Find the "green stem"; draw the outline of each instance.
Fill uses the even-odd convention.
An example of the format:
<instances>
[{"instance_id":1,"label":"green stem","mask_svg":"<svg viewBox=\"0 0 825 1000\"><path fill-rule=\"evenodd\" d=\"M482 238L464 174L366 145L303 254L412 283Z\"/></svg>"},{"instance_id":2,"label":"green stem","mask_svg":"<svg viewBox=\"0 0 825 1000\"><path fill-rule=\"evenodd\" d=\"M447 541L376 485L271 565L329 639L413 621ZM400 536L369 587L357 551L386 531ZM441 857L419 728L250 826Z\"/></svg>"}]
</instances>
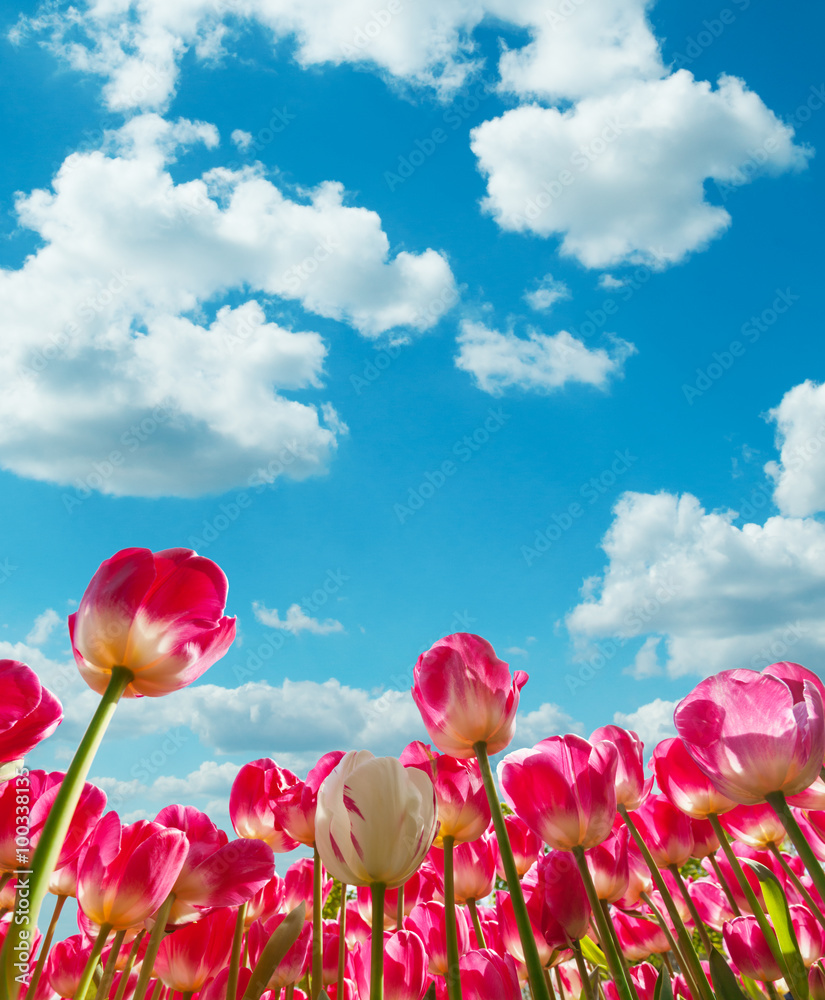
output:
<instances>
[{"instance_id":1,"label":"green stem","mask_svg":"<svg viewBox=\"0 0 825 1000\"><path fill-rule=\"evenodd\" d=\"M337 986L336 997L343 997L343 981L345 977L346 951L346 907L347 885L342 883L341 888L341 904L339 914L339 942L337 976Z\"/></svg>"},{"instance_id":2,"label":"green stem","mask_svg":"<svg viewBox=\"0 0 825 1000\"><path fill-rule=\"evenodd\" d=\"M5 987L3 994L13 1000L18 996L21 984L16 981L16 956L21 950L20 944L33 941L40 909L48 891L50 877L55 869L61 848L67 833L93 760L120 699L133 677L132 672L123 667L114 667L106 690L68 769L41 833L27 877L18 876L18 890L22 880L29 892L24 898L18 891L15 916L10 927L0 959L0 981ZM21 908L21 899L27 905Z\"/></svg>"},{"instance_id":3,"label":"green stem","mask_svg":"<svg viewBox=\"0 0 825 1000\"><path fill-rule=\"evenodd\" d=\"M474 929L477 945L480 949L486 949L487 945L486 940L477 910L476 899L469 899L467 903L470 913Z\"/></svg>"},{"instance_id":4,"label":"green stem","mask_svg":"<svg viewBox=\"0 0 825 1000\"><path fill-rule=\"evenodd\" d=\"M631 989L635 992L635 984L629 977L629 966L626 958L621 948L612 919L610 915L609 905L605 899L600 899L600 904L605 917L606 923L611 935L614 946L626 978Z\"/></svg>"},{"instance_id":5,"label":"green stem","mask_svg":"<svg viewBox=\"0 0 825 1000\"><path fill-rule=\"evenodd\" d=\"M682 955L679 947L663 915L650 898L647 893L643 892L640 897L652 911L663 933L667 940L671 950L678 960L686 980L691 995L695 997L699 994L699 988L696 983L694 975L688 964Z\"/></svg>"},{"instance_id":6,"label":"green stem","mask_svg":"<svg viewBox=\"0 0 825 1000\"><path fill-rule=\"evenodd\" d=\"M161 995L164 989L164 985L162 981L158 979L152 993L151 1000L160 1000Z\"/></svg>"},{"instance_id":7,"label":"green stem","mask_svg":"<svg viewBox=\"0 0 825 1000\"><path fill-rule=\"evenodd\" d=\"M142 929L137 935L133 942L125 965L121 975L121 979L114 1000L123 1000L128 983L128 981L137 958L141 943L146 933L146 929Z\"/></svg>"},{"instance_id":8,"label":"green stem","mask_svg":"<svg viewBox=\"0 0 825 1000\"><path fill-rule=\"evenodd\" d=\"M118 955L126 934L126 929L117 931L99 984L95 996L95 1000L105 1000L108 996L114 976Z\"/></svg>"},{"instance_id":9,"label":"green stem","mask_svg":"<svg viewBox=\"0 0 825 1000\"><path fill-rule=\"evenodd\" d=\"M76 1000L84 1000L86 996L93 979L94 973L107 938L112 928L110 924L103 924L101 926L75 992Z\"/></svg>"},{"instance_id":10,"label":"green stem","mask_svg":"<svg viewBox=\"0 0 825 1000\"><path fill-rule=\"evenodd\" d=\"M155 922L151 932L146 952L143 959L139 976L134 995L133 1000L144 1000L154 967L155 960L162 940L166 932L166 926L171 909L175 899L174 893L170 893L155 915Z\"/></svg>"},{"instance_id":11,"label":"green stem","mask_svg":"<svg viewBox=\"0 0 825 1000\"><path fill-rule=\"evenodd\" d=\"M486 742L480 740L474 746L484 783L503 866L517 924L531 988L537 1000L550 1000L536 943L526 906L500 803L497 794L489 761Z\"/></svg>"},{"instance_id":12,"label":"green stem","mask_svg":"<svg viewBox=\"0 0 825 1000\"><path fill-rule=\"evenodd\" d=\"M374 883L370 885L371 893L372 923L371 950L370 995L369 1000L383 1000L384 921L384 903L386 887L383 883Z\"/></svg>"},{"instance_id":13,"label":"green stem","mask_svg":"<svg viewBox=\"0 0 825 1000\"><path fill-rule=\"evenodd\" d=\"M675 880L685 903L690 913L694 924L697 929L708 959L710 958L712 945L710 939L707 929L699 914L694 902L690 894L679 869L676 864L670 864L669 869Z\"/></svg>"},{"instance_id":14,"label":"green stem","mask_svg":"<svg viewBox=\"0 0 825 1000\"><path fill-rule=\"evenodd\" d=\"M766 795L766 799L779 817L787 833L809 873L820 896L825 900L825 873L797 822L782 792L773 792Z\"/></svg>"},{"instance_id":15,"label":"green stem","mask_svg":"<svg viewBox=\"0 0 825 1000\"><path fill-rule=\"evenodd\" d=\"M624 805L619 805L619 812L623 819L649 868L655 885L661 895L678 940L681 954L686 966L690 968L693 979L697 985L702 1000L713 1000L714 995L694 947L692 939L683 922L670 892L644 840Z\"/></svg>"},{"instance_id":16,"label":"green stem","mask_svg":"<svg viewBox=\"0 0 825 1000\"><path fill-rule=\"evenodd\" d=\"M708 817L743 893L756 919L776 962L781 970L786 970L787 966L774 930L745 874L741 864L734 852L729 840L716 815L710 813Z\"/></svg>"},{"instance_id":17,"label":"green stem","mask_svg":"<svg viewBox=\"0 0 825 1000\"><path fill-rule=\"evenodd\" d=\"M571 944L582 985L585 1000L594 1000L592 986L584 957L581 948L579 940L570 943Z\"/></svg>"},{"instance_id":18,"label":"green stem","mask_svg":"<svg viewBox=\"0 0 825 1000\"><path fill-rule=\"evenodd\" d=\"M735 916L740 916L741 912L729 884L722 871L715 854L710 854L709 859L719 882L731 908Z\"/></svg>"},{"instance_id":19,"label":"green stem","mask_svg":"<svg viewBox=\"0 0 825 1000\"><path fill-rule=\"evenodd\" d=\"M241 952L243 940L245 920L248 904L244 902L238 909L234 931L226 995L227 1000L236 1000Z\"/></svg>"},{"instance_id":20,"label":"green stem","mask_svg":"<svg viewBox=\"0 0 825 1000\"><path fill-rule=\"evenodd\" d=\"M447 949L447 972L446 981L449 1000L462 1000L457 930L457 919L454 888L454 837L446 835L443 839L444 869L445 929Z\"/></svg>"},{"instance_id":21,"label":"green stem","mask_svg":"<svg viewBox=\"0 0 825 1000\"><path fill-rule=\"evenodd\" d=\"M545 982L551 997L551 1000L557 1000L555 991L552 984L552 981L549 969L546 968L543 970L544 974Z\"/></svg>"},{"instance_id":22,"label":"green stem","mask_svg":"<svg viewBox=\"0 0 825 1000\"><path fill-rule=\"evenodd\" d=\"M400 885L397 890L396 924L396 930L400 932L403 928L403 923L405 914L404 895L404 886Z\"/></svg>"},{"instance_id":23,"label":"green stem","mask_svg":"<svg viewBox=\"0 0 825 1000\"><path fill-rule=\"evenodd\" d=\"M311 996L312 1000L317 1000L322 988L323 970L322 877L323 877L321 859L317 847L313 847L313 912Z\"/></svg>"},{"instance_id":24,"label":"green stem","mask_svg":"<svg viewBox=\"0 0 825 1000\"><path fill-rule=\"evenodd\" d=\"M638 1000L628 980L614 942L614 938L597 894L588 866L584 850L581 846L573 847L573 854L580 872L605 956L619 996L621 1000Z\"/></svg>"},{"instance_id":25,"label":"green stem","mask_svg":"<svg viewBox=\"0 0 825 1000\"><path fill-rule=\"evenodd\" d=\"M768 848L777 860L786 875L791 881L804 900L806 904L820 924L825 928L825 914L824 914L807 889L787 862L775 842L768 843Z\"/></svg>"},{"instance_id":26,"label":"green stem","mask_svg":"<svg viewBox=\"0 0 825 1000\"><path fill-rule=\"evenodd\" d=\"M32 997L36 996L37 987L41 978L52 942L58 919L68 897L60 894L56 899L55 906L46 935L42 942L40 951L34 971L27 992Z\"/></svg>"}]
</instances>

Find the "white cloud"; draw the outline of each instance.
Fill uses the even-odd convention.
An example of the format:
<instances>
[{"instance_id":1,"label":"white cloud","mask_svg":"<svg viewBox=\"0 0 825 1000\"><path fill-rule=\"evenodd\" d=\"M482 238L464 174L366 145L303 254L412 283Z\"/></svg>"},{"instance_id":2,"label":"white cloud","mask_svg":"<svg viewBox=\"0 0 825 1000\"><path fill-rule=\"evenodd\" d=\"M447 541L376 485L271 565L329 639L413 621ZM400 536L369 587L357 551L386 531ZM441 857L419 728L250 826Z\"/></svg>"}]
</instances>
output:
<instances>
[{"instance_id":1,"label":"white cloud","mask_svg":"<svg viewBox=\"0 0 825 1000\"><path fill-rule=\"evenodd\" d=\"M635 712L627 713L615 712L613 720L614 724L636 732L643 741L648 756L659 742L665 739L677 735L673 723L673 713L677 702L657 698L653 701L639 707Z\"/></svg>"},{"instance_id":2,"label":"white cloud","mask_svg":"<svg viewBox=\"0 0 825 1000\"><path fill-rule=\"evenodd\" d=\"M215 126L143 115L107 136L106 150L69 155L54 180L53 191L37 190L17 201L20 224L40 235L43 244L20 269L0 271L0 300L8 323L0 371L6 390L0 398L0 464L30 478L73 485L75 499L94 489L116 495L197 495L245 484L255 469L275 467L297 480L326 470L344 425L329 403L319 406L284 395L320 387L327 348L318 332L290 330L269 319L258 297L294 300L311 312L348 323L368 337L396 329L423 330L433 325L455 297L454 281L446 260L433 250L390 256L388 239L375 212L345 204L343 187L331 181L290 198L255 169L215 169L190 181L175 183L166 168L178 145L218 142ZM248 299L235 306L218 307L224 295L236 289Z\"/></svg>"},{"instance_id":3,"label":"white cloud","mask_svg":"<svg viewBox=\"0 0 825 1000\"><path fill-rule=\"evenodd\" d=\"M277 609L269 609L256 601L253 605L254 615L257 621L269 627L290 632L295 636L304 631L319 635L324 635L345 631L342 623L333 619L320 620L313 618L305 613L297 602L288 607L285 619L280 619Z\"/></svg>"},{"instance_id":4,"label":"white cloud","mask_svg":"<svg viewBox=\"0 0 825 1000\"><path fill-rule=\"evenodd\" d=\"M43 644L48 640L55 628L63 622L63 620L54 609L49 608L36 617L32 628L26 637L25 642L34 646L39 646Z\"/></svg>"},{"instance_id":5,"label":"white cloud","mask_svg":"<svg viewBox=\"0 0 825 1000\"><path fill-rule=\"evenodd\" d=\"M528 712L520 712L517 721L516 737L511 747L534 746L537 742L550 736L569 733L583 733L582 723L575 720L559 706L553 703L543 703L538 709Z\"/></svg>"},{"instance_id":6,"label":"white cloud","mask_svg":"<svg viewBox=\"0 0 825 1000\"><path fill-rule=\"evenodd\" d=\"M704 676L733 667L761 668L782 658L817 665L825 649L825 631L821 611L825 593L825 525L811 519L771 517L762 525L750 523L735 527L735 511L706 512L694 496L663 494L624 493L615 506L613 522L601 544L609 560L600 577L586 581L582 601L565 618L569 631L580 645L599 637L618 637L626 641L641 636L662 637L662 644L646 643L630 672L649 677L662 655L664 668L671 677L693 674Z\"/></svg>"},{"instance_id":7,"label":"white cloud","mask_svg":"<svg viewBox=\"0 0 825 1000\"><path fill-rule=\"evenodd\" d=\"M253 137L251 133L247 131L239 129L236 129L231 132L230 138L234 145L242 152L247 150L251 145L253 141Z\"/></svg>"},{"instance_id":8,"label":"white cloud","mask_svg":"<svg viewBox=\"0 0 825 1000\"><path fill-rule=\"evenodd\" d=\"M524 657L529 657L529 653L526 649L516 646L506 647L504 651L508 654L512 656L512 655Z\"/></svg>"},{"instance_id":9,"label":"white cloud","mask_svg":"<svg viewBox=\"0 0 825 1000\"><path fill-rule=\"evenodd\" d=\"M769 412L768 416L777 425L777 444L780 449L779 462L772 461L766 464L765 471L775 480L774 499L782 513L793 516L803 516L815 514L825 510L825 385L808 380L788 390L778 406Z\"/></svg>"},{"instance_id":10,"label":"white cloud","mask_svg":"<svg viewBox=\"0 0 825 1000\"><path fill-rule=\"evenodd\" d=\"M482 204L503 229L561 238L561 254L575 257L590 268L604 268L623 262L643 262L662 268L705 246L731 224L727 210L706 200L704 184L710 179L728 185L744 184L759 174L776 174L805 167L810 150L794 145L792 128L783 124L739 78L721 76L716 90L682 69L667 78L637 82L602 96L585 98L567 110L524 104L476 127L471 134L473 150L487 179L487 195Z\"/></svg>"},{"instance_id":11,"label":"white cloud","mask_svg":"<svg viewBox=\"0 0 825 1000\"><path fill-rule=\"evenodd\" d=\"M615 276L606 273L599 276L598 286L605 289L614 290L625 286L626 280L616 278Z\"/></svg>"},{"instance_id":12,"label":"white cloud","mask_svg":"<svg viewBox=\"0 0 825 1000\"><path fill-rule=\"evenodd\" d=\"M547 273L541 280L537 288L531 291L525 292L524 298L535 311L549 311L556 302L570 298L571 294L569 288L565 282L554 279L552 274Z\"/></svg>"},{"instance_id":13,"label":"white cloud","mask_svg":"<svg viewBox=\"0 0 825 1000\"><path fill-rule=\"evenodd\" d=\"M455 362L457 367L472 374L481 390L497 395L509 388L548 392L562 387L569 382L580 382L604 388L611 377L621 374L624 361L636 351L635 346L614 337L611 351L603 348L591 349L564 330L550 336L533 329L528 330L528 339L521 338L511 331L502 333L475 322L463 321L458 339L460 350Z\"/></svg>"}]
</instances>

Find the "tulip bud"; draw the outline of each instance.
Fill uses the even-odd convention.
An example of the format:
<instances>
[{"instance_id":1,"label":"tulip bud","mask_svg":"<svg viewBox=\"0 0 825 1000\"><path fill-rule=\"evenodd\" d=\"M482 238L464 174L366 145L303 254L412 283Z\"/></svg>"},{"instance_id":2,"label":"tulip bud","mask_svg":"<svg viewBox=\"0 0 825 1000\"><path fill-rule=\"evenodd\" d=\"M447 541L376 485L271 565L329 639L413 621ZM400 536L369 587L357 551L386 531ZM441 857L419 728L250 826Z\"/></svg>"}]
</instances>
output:
<instances>
[{"instance_id":1,"label":"tulip bud","mask_svg":"<svg viewBox=\"0 0 825 1000\"><path fill-rule=\"evenodd\" d=\"M775 959L755 917L748 915L734 918L722 929L725 946L732 961L740 973L752 979L767 981L775 981L782 978L783 973Z\"/></svg>"},{"instance_id":2,"label":"tulip bud","mask_svg":"<svg viewBox=\"0 0 825 1000\"><path fill-rule=\"evenodd\" d=\"M39 743L50 735L62 721L63 713L61 704L57 698L41 684L35 672L25 664L17 660L1 659L0 664L0 689L4 693L0 710L0 764L19 761Z\"/></svg>"},{"instance_id":3,"label":"tulip bud","mask_svg":"<svg viewBox=\"0 0 825 1000\"><path fill-rule=\"evenodd\" d=\"M615 744L618 752L618 758L616 778L616 791L617 805L623 805L629 810L637 810L650 793L653 778L645 780L643 766L643 754L644 744L635 732L626 730L616 725L609 725L598 728L590 736L591 743L607 740Z\"/></svg>"}]
</instances>

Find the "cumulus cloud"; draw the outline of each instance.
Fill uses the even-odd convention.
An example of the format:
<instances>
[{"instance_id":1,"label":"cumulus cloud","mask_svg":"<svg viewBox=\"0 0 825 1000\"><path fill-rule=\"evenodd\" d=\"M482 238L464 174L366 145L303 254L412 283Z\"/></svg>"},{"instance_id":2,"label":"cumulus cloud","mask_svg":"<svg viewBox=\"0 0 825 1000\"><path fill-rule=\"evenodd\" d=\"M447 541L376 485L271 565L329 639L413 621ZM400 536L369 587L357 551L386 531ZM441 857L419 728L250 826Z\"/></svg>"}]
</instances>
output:
<instances>
[{"instance_id":1,"label":"cumulus cloud","mask_svg":"<svg viewBox=\"0 0 825 1000\"><path fill-rule=\"evenodd\" d=\"M45 643L49 639L55 628L61 624L63 620L54 609L49 608L36 617L31 630L26 637L25 642L34 646L39 646Z\"/></svg>"},{"instance_id":2,"label":"cumulus cloud","mask_svg":"<svg viewBox=\"0 0 825 1000\"><path fill-rule=\"evenodd\" d=\"M280 618L277 609L269 609L256 601L253 605L253 610L256 620L269 627L290 632L295 636L304 631L319 635L325 635L344 631L342 623L333 619L319 620L307 615L298 603L292 604L287 610L285 619Z\"/></svg>"},{"instance_id":3,"label":"cumulus cloud","mask_svg":"<svg viewBox=\"0 0 825 1000\"><path fill-rule=\"evenodd\" d=\"M613 722L617 725L636 732L644 743L647 757L658 743L667 738L675 736L676 732L673 723L673 713L677 702L657 698L653 701L639 707L636 711L629 713L615 712Z\"/></svg>"},{"instance_id":4,"label":"cumulus cloud","mask_svg":"<svg viewBox=\"0 0 825 1000\"><path fill-rule=\"evenodd\" d=\"M773 478L775 485L773 496L778 508L785 514L793 516L806 516L825 511L825 385L808 380L788 390L777 407L768 412L769 419L775 422L777 430L777 445L780 450L779 460L767 463L764 470Z\"/></svg>"},{"instance_id":5,"label":"cumulus cloud","mask_svg":"<svg viewBox=\"0 0 825 1000\"><path fill-rule=\"evenodd\" d=\"M525 292L524 298L535 311L549 311L556 302L570 298L570 290L565 282L554 279L552 274L547 273L541 280L535 289Z\"/></svg>"},{"instance_id":6,"label":"cumulus cloud","mask_svg":"<svg viewBox=\"0 0 825 1000\"><path fill-rule=\"evenodd\" d=\"M271 297L298 302L305 310L350 324L370 338L392 330L423 330L434 324L454 297L454 282L447 261L434 250L390 256L388 239L375 212L345 204L344 188L332 181L289 197L254 167L236 171L220 168L176 184L167 169L177 147L199 141L213 147L219 140L213 125L183 121L172 123L150 114L139 116L107 136L106 149L68 156L49 190L38 190L17 200L19 224L38 234L43 244L19 269L0 271L0 299L8 326L0 368L6 390L0 400L0 460L5 468L32 478L75 486L74 496L88 495L90 487L111 494L191 496L244 484L252 472L288 452L278 467L297 480L326 470L344 426L333 407L287 396L321 387L327 347L318 332L289 330L267 316ZM221 298L234 290L246 301L220 306Z\"/></svg>"},{"instance_id":7,"label":"cumulus cloud","mask_svg":"<svg viewBox=\"0 0 825 1000\"><path fill-rule=\"evenodd\" d=\"M521 711L518 717L516 736L512 748L518 747L533 746L538 742L551 736L572 733L583 734L583 726L581 722L576 721L561 707L553 703L543 703L538 709L528 712Z\"/></svg>"},{"instance_id":8,"label":"cumulus cloud","mask_svg":"<svg viewBox=\"0 0 825 1000\"><path fill-rule=\"evenodd\" d=\"M483 206L504 230L559 237L561 252L592 268L605 268L628 261L663 267L679 261L721 234L731 222L728 211L706 199L705 184L708 180L731 185L744 184L758 174L776 174L805 167L811 150L793 144L794 129L782 123L740 79L722 75L715 90L708 82L698 81L685 69L665 78L640 81L602 96L586 97L565 111L528 103L476 127L471 134L472 148L488 183Z\"/></svg>"},{"instance_id":9,"label":"cumulus cloud","mask_svg":"<svg viewBox=\"0 0 825 1000\"><path fill-rule=\"evenodd\" d=\"M509 388L545 392L559 389L569 382L577 382L604 388L611 377L621 374L624 362L636 350L633 344L613 337L611 349L591 349L565 330L551 336L530 328L526 340L511 331L503 333L477 322L463 321L458 339L459 353L455 361L457 367L472 374L480 389L497 396Z\"/></svg>"},{"instance_id":10,"label":"cumulus cloud","mask_svg":"<svg viewBox=\"0 0 825 1000\"><path fill-rule=\"evenodd\" d=\"M825 595L825 525L811 519L771 517L762 525L750 523L735 527L736 511L706 512L693 495L625 493L614 507L614 520L601 544L609 560L599 577L586 581L581 602L567 615L566 624L575 641L583 645L599 637L617 637L625 641L644 636L662 641L645 641L631 670L639 677L657 674L658 662L671 677L693 674L703 676L734 667L760 668L775 660L788 659L816 664L825 650L825 629L820 612Z\"/></svg>"}]
</instances>

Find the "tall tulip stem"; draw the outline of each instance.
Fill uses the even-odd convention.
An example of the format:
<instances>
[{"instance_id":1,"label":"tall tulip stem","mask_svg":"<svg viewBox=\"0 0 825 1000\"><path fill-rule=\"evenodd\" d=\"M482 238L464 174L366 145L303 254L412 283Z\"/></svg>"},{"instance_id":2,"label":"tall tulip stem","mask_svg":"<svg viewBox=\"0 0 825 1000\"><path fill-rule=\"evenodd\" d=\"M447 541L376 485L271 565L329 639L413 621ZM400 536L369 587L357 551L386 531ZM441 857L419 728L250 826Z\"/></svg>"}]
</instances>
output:
<instances>
[{"instance_id":1,"label":"tall tulip stem","mask_svg":"<svg viewBox=\"0 0 825 1000\"><path fill-rule=\"evenodd\" d=\"M323 939L322 880L323 876L321 859L317 847L314 847L313 860L313 903L312 956L311 994L312 1000L316 1000L322 990L323 968Z\"/></svg>"},{"instance_id":2,"label":"tall tulip stem","mask_svg":"<svg viewBox=\"0 0 825 1000\"><path fill-rule=\"evenodd\" d=\"M444 867L445 928L447 951L447 975L446 979L449 1000L462 1000L459 964L459 958L454 885L454 836L445 836L443 839Z\"/></svg>"},{"instance_id":3,"label":"tall tulip stem","mask_svg":"<svg viewBox=\"0 0 825 1000\"><path fill-rule=\"evenodd\" d=\"M42 942L36 966L27 991L33 997L37 995L37 987L43 972L59 917L67 898L67 895L57 895L52 917L46 935Z\"/></svg>"},{"instance_id":4,"label":"tall tulip stem","mask_svg":"<svg viewBox=\"0 0 825 1000\"><path fill-rule=\"evenodd\" d=\"M620 1000L639 1000L625 972L624 967L614 941L613 933L599 899L587 863L584 848L578 846L573 848L573 854L583 881L594 920L596 924L604 953L619 996Z\"/></svg>"},{"instance_id":5,"label":"tall tulip stem","mask_svg":"<svg viewBox=\"0 0 825 1000\"><path fill-rule=\"evenodd\" d=\"M496 790L488 755L486 742L480 741L473 746L478 760L489 804L502 862L517 924L531 988L536 1000L550 1000L536 943L526 906L503 814Z\"/></svg>"},{"instance_id":6,"label":"tall tulip stem","mask_svg":"<svg viewBox=\"0 0 825 1000\"><path fill-rule=\"evenodd\" d=\"M571 943L578 972L582 983L583 993L586 1000L595 1000L591 981L584 957L582 951L580 942L578 940Z\"/></svg>"},{"instance_id":7,"label":"tall tulip stem","mask_svg":"<svg viewBox=\"0 0 825 1000\"><path fill-rule=\"evenodd\" d=\"M478 913L476 900L471 898L467 900L467 905L470 913L478 948L485 950L487 946L485 937Z\"/></svg>"},{"instance_id":8,"label":"tall tulip stem","mask_svg":"<svg viewBox=\"0 0 825 1000\"><path fill-rule=\"evenodd\" d=\"M165 929L175 897L171 892L154 917L155 921L141 966L140 973L133 998L133 1000L144 1000L153 970L160 944L165 934Z\"/></svg>"},{"instance_id":9,"label":"tall tulip stem","mask_svg":"<svg viewBox=\"0 0 825 1000\"><path fill-rule=\"evenodd\" d=\"M384 905L386 886L382 883L372 883L370 887L371 891L372 924L371 935L370 1000L383 1000L384 928Z\"/></svg>"},{"instance_id":10,"label":"tall tulip stem","mask_svg":"<svg viewBox=\"0 0 825 1000\"><path fill-rule=\"evenodd\" d=\"M769 850L777 860L786 876L793 884L796 889L819 923L825 928L825 915L808 890L800 880L798 876L789 865L776 843L770 842L767 846Z\"/></svg>"},{"instance_id":11,"label":"tall tulip stem","mask_svg":"<svg viewBox=\"0 0 825 1000\"><path fill-rule=\"evenodd\" d=\"M245 902L239 906L234 930L226 994L227 1000L236 1000L240 962L244 932L246 914L249 902Z\"/></svg>"},{"instance_id":12,"label":"tall tulip stem","mask_svg":"<svg viewBox=\"0 0 825 1000\"><path fill-rule=\"evenodd\" d=\"M693 979L697 985L703 1000L713 1000L714 995L706 975L702 967L691 938L683 922L670 892L643 838L624 805L619 805L619 812L647 864L656 887L661 895L671 921L676 931L682 957L689 968Z\"/></svg>"},{"instance_id":13,"label":"tall tulip stem","mask_svg":"<svg viewBox=\"0 0 825 1000\"><path fill-rule=\"evenodd\" d=\"M112 926L104 923L100 928L76 989L75 996L80 1000L85 1000L93 980L94 973Z\"/></svg>"},{"instance_id":14,"label":"tall tulip stem","mask_svg":"<svg viewBox=\"0 0 825 1000\"><path fill-rule=\"evenodd\" d=\"M60 851L82 793L84 784L93 760L121 698L134 675L124 667L114 667L107 687L69 767L45 823L27 875L18 875L18 890L24 887L29 890L25 895L18 891L15 912L0 959L0 985L5 987L0 995L13 999L18 996L21 983L17 981L18 973L16 963L23 944L33 941L40 909L48 891L49 881L58 861Z\"/></svg>"},{"instance_id":15,"label":"tall tulip stem","mask_svg":"<svg viewBox=\"0 0 825 1000\"><path fill-rule=\"evenodd\" d=\"M113 943L95 995L95 1000L107 1000L114 977L118 956L124 939L126 934L126 929L117 931Z\"/></svg>"},{"instance_id":16,"label":"tall tulip stem","mask_svg":"<svg viewBox=\"0 0 825 1000\"><path fill-rule=\"evenodd\" d=\"M339 941L337 975L337 986L336 997L343 997L343 981L345 977L346 955L346 916L347 884L341 883L341 902L339 914Z\"/></svg>"},{"instance_id":17,"label":"tall tulip stem","mask_svg":"<svg viewBox=\"0 0 825 1000\"><path fill-rule=\"evenodd\" d=\"M673 864L668 867L674 878L685 903L689 911L694 924L698 932L708 959L710 958L712 945L710 939L707 929L699 914L695 904L690 894L679 869L676 864Z\"/></svg>"},{"instance_id":18,"label":"tall tulip stem","mask_svg":"<svg viewBox=\"0 0 825 1000\"><path fill-rule=\"evenodd\" d=\"M783 792L778 791L766 794L766 799L780 819L787 833L804 864L821 898L825 899L825 872L820 864L795 818Z\"/></svg>"}]
</instances>

